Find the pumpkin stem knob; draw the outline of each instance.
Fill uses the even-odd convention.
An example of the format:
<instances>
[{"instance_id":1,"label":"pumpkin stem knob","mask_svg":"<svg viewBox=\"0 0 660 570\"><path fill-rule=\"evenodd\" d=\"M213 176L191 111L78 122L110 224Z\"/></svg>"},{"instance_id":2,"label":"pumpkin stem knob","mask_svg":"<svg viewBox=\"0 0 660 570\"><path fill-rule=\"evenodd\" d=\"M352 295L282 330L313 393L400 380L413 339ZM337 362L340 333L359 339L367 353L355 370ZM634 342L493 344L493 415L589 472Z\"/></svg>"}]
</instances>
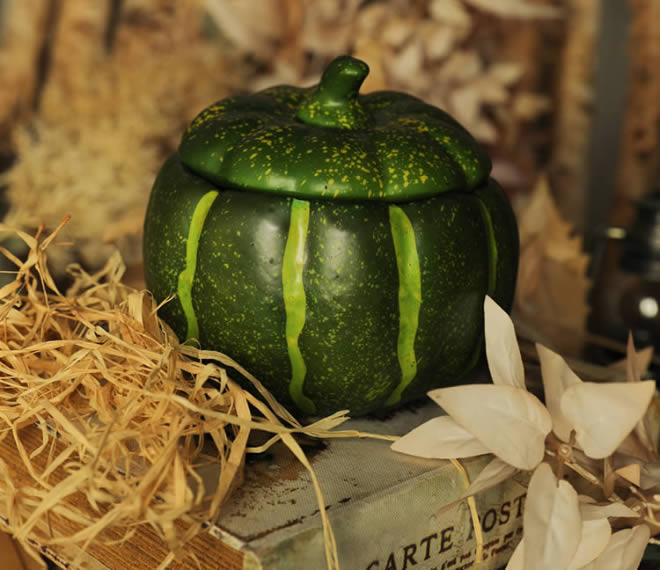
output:
<instances>
[{"instance_id":1,"label":"pumpkin stem knob","mask_svg":"<svg viewBox=\"0 0 660 570\"><path fill-rule=\"evenodd\" d=\"M333 60L326 68L318 85L310 90L297 112L296 117L300 120L310 125L350 129L363 128L369 121L369 117L360 104L358 98L359 89L369 72L369 67L364 61L348 56L340 56Z\"/></svg>"}]
</instances>

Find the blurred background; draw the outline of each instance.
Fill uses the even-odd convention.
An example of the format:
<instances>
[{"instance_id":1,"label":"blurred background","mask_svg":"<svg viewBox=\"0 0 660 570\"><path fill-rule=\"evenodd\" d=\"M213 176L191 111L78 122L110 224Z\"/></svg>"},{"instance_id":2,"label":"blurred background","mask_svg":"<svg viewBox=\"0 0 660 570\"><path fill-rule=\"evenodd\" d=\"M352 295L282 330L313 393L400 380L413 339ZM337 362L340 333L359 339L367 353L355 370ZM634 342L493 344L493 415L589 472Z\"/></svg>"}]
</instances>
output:
<instances>
[{"instance_id":1,"label":"blurred background","mask_svg":"<svg viewBox=\"0 0 660 570\"><path fill-rule=\"evenodd\" d=\"M659 344L660 260L660 196L656 195L660 98L660 3L653 0L90 0L0 0L0 201L5 224L33 231L42 223L52 229L71 214L62 239L72 240L74 247L56 248L50 253L54 273L64 278L66 265L74 260L91 270L103 265L113 250L119 249L128 267L127 281L141 285L141 225L151 186L162 161L175 150L186 124L203 108L222 97L284 83L305 86L317 81L326 62L345 52L365 60L372 69L362 91L393 89L410 92L448 111L487 147L493 159L493 172L513 201L521 233L521 264L514 313L520 332L565 352L580 354L589 346L600 359L618 351L630 327L639 345Z\"/></svg>"}]
</instances>

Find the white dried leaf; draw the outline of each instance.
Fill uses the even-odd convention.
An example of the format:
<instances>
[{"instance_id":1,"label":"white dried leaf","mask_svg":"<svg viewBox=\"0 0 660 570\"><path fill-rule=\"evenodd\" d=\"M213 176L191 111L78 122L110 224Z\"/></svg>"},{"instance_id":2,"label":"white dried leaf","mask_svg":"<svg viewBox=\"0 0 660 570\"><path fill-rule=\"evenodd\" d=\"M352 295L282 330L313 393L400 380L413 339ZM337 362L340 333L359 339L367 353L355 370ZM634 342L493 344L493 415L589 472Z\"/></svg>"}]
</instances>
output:
<instances>
[{"instance_id":1,"label":"white dried leaf","mask_svg":"<svg viewBox=\"0 0 660 570\"><path fill-rule=\"evenodd\" d=\"M391 13L391 8L383 3L376 2L372 2L363 7L358 10L356 24L356 41L368 37L376 37L379 31L385 24Z\"/></svg>"},{"instance_id":2,"label":"white dried leaf","mask_svg":"<svg viewBox=\"0 0 660 570\"><path fill-rule=\"evenodd\" d=\"M394 54L385 61L387 70L396 80L403 81L410 83L412 79L420 75L419 80L428 81L421 72L423 63L423 46L420 38L416 38L405 45L399 52Z\"/></svg>"},{"instance_id":3,"label":"white dried leaf","mask_svg":"<svg viewBox=\"0 0 660 570\"><path fill-rule=\"evenodd\" d=\"M460 498L465 498L491 488L508 479L519 470L495 456L492 461L484 468Z\"/></svg>"},{"instance_id":4,"label":"white dried leaf","mask_svg":"<svg viewBox=\"0 0 660 570\"><path fill-rule=\"evenodd\" d=\"M286 31L286 15L281 12L279 3L275 3L270 0L254 0L249 3L238 0L205 0L204 4L209 15L230 41L240 48L263 56L272 51L274 41ZM255 13L260 14L258 18L253 17Z\"/></svg>"},{"instance_id":5,"label":"white dried leaf","mask_svg":"<svg viewBox=\"0 0 660 570\"><path fill-rule=\"evenodd\" d=\"M495 2L491 0L464 0L464 2L482 11L504 18L534 19L541 18L556 18L561 16L561 10L551 6L546 5L532 4L524 0L498 0Z\"/></svg>"},{"instance_id":6,"label":"white dried leaf","mask_svg":"<svg viewBox=\"0 0 660 570\"><path fill-rule=\"evenodd\" d=\"M495 124L491 121L481 117L479 120L470 126L470 130L473 136L479 141L487 144L496 142L498 137L498 132Z\"/></svg>"},{"instance_id":7,"label":"white dried leaf","mask_svg":"<svg viewBox=\"0 0 660 570\"><path fill-rule=\"evenodd\" d=\"M584 521L609 518L638 518L639 514L629 507L619 502L614 502L606 504L586 503L581 501L580 508L581 514ZM588 498L593 501L591 497Z\"/></svg>"},{"instance_id":8,"label":"white dried leaf","mask_svg":"<svg viewBox=\"0 0 660 570\"><path fill-rule=\"evenodd\" d=\"M540 463L530 480L523 518L524 537L526 554L524 568L528 570L554 570L568 567L576 552L581 539L582 525L577 493L567 481L558 481L547 463Z\"/></svg>"},{"instance_id":9,"label":"white dried leaf","mask_svg":"<svg viewBox=\"0 0 660 570\"><path fill-rule=\"evenodd\" d=\"M287 19L289 26L290 35L299 34L298 40L301 52L308 51L318 56L324 56L331 57L339 53L347 53L356 34L354 25L361 2L360 0L323 0L314 2L314 6L303 6L297 1L291 2L290 0L280 7L281 11L287 10L291 13Z\"/></svg>"},{"instance_id":10,"label":"white dried leaf","mask_svg":"<svg viewBox=\"0 0 660 570\"><path fill-rule=\"evenodd\" d=\"M587 456L596 459L607 457L612 454L632 430L648 408L655 389L655 381L647 381L636 383L619 382L613 383L601 383L585 382L567 387L561 399L560 410L576 432L576 440Z\"/></svg>"},{"instance_id":11,"label":"white dried leaf","mask_svg":"<svg viewBox=\"0 0 660 570\"><path fill-rule=\"evenodd\" d=\"M498 62L491 65L488 70L487 75L495 80L500 84L504 86L511 86L520 80L524 73L524 68L519 63L513 62Z\"/></svg>"},{"instance_id":12,"label":"white dried leaf","mask_svg":"<svg viewBox=\"0 0 660 570\"><path fill-rule=\"evenodd\" d=\"M431 0L428 7L431 18L436 21L452 25L458 27L469 27L471 24L471 18L470 14L461 1L457 0Z\"/></svg>"},{"instance_id":13,"label":"white dried leaf","mask_svg":"<svg viewBox=\"0 0 660 570\"><path fill-rule=\"evenodd\" d=\"M570 422L561 411L561 399L566 389L574 385L582 383L581 379L572 371L564 359L558 354L537 342L536 347L540 362L545 398L545 404L552 418L554 432L562 441L569 442L572 426Z\"/></svg>"},{"instance_id":14,"label":"white dried leaf","mask_svg":"<svg viewBox=\"0 0 660 570\"><path fill-rule=\"evenodd\" d=\"M610 523L606 519L585 520L583 522L580 542L573 558L567 570L579 570L584 566L590 563L600 555L604 551L608 544L612 535Z\"/></svg>"},{"instance_id":15,"label":"white dried leaf","mask_svg":"<svg viewBox=\"0 0 660 570\"><path fill-rule=\"evenodd\" d=\"M512 105L512 112L515 117L524 120L532 120L550 110L552 106L551 100L548 97L534 93L526 92L522 92L515 95Z\"/></svg>"},{"instance_id":16,"label":"white dried leaf","mask_svg":"<svg viewBox=\"0 0 660 570\"><path fill-rule=\"evenodd\" d=\"M593 561L589 564L585 565L581 570L637 570L640 563L650 536L650 532L648 527L644 525L639 525L630 529L624 529L613 534L605 550Z\"/></svg>"},{"instance_id":17,"label":"white dried leaf","mask_svg":"<svg viewBox=\"0 0 660 570\"><path fill-rule=\"evenodd\" d=\"M473 435L458 424L450 416L439 416L428 421L409 432L391 445L391 449L397 452L424 458L442 459L470 457L489 453L488 449Z\"/></svg>"},{"instance_id":18,"label":"white dried leaf","mask_svg":"<svg viewBox=\"0 0 660 570\"><path fill-rule=\"evenodd\" d=\"M505 103L510 99L510 94L506 86L490 76L489 74L485 74L470 84L471 88L475 89L479 94L482 104L500 105Z\"/></svg>"},{"instance_id":19,"label":"white dried leaf","mask_svg":"<svg viewBox=\"0 0 660 570\"><path fill-rule=\"evenodd\" d=\"M522 538L515 549L507 565L505 570L524 570L524 557L525 553L524 538Z\"/></svg>"},{"instance_id":20,"label":"white dried leaf","mask_svg":"<svg viewBox=\"0 0 660 570\"><path fill-rule=\"evenodd\" d=\"M314 22L314 24L303 26L300 32L300 47L304 50L319 56L331 57L338 53L344 53L348 51L353 38L352 27L344 25L333 25L327 26L322 22Z\"/></svg>"},{"instance_id":21,"label":"white dried leaf","mask_svg":"<svg viewBox=\"0 0 660 570\"><path fill-rule=\"evenodd\" d=\"M416 19L407 18L391 17L380 31L379 38L387 46L394 48L399 48L412 36L415 30Z\"/></svg>"},{"instance_id":22,"label":"white dried leaf","mask_svg":"<svg viewBox=\"0 0 660 570\"><path fill-rule=\"evenodd\" d=\"M556 204L552 196L547 176L541 176L536 183L531 195L526 198L520 209L518 225L519 225L520 245L525 246L531 243L536 239L545 238L548 230L548 226L554 221L550 218L562 218L558 212ZM549 236L554 239L560 239L564 240L564 232L556 231ZM556 227L556 230L565 229ZM553 225L557 226L556 221Z\"/></svg>"},{"instance_id":23,"label":"white dried leaf","mask_svg":"<svg viewBox=\"0 0 660 570\"><path fill-rule=\"evenodd\" d=\"M454 116L470 130L475 137L474 128L480 118L481 105L482 101L479 92L470 85L468 85L452 90L449 95L449 100Z\"/></svg>"},{"instance_id":24,"label":"white dried leaf","mask_svg":"<svg viewBox=\"0 0 660 570\"><path fill-rule=\"evenodd\" d=\"M458 50L451 55L442 65L438 71L438 78L441 84L459 84L468 82L479 77L483 72L483 64L480 56L476 51L466 50Z\"/></svg>"},{"instance_id":25,"label":"white dried leaf","mask_svg":"<svg viewBox=\"0 0 660 570\"><path fill-rule=\"evenodd\" d=\"M361 0L314 0L308 10L315 13L321 19L330 22L353 16L361 4Z\"/></svg>"},{"instance_id":26,"label":"white dried leaf","mask_svg":"<svg viewBox=\"0 0 660 570\"><path fill-rule=\"evenodd\" d=\"M520 388L525 389L524 369L521 355L515 332L514 325L510 317L490 296L486 295L484 302L484 319L486 354L490 373L494 383L500 385L509 385Z\"/></svg>"},{"instance_id":27,"label":"white dried leaf","mask_svg":"<svg viewBox=\"0 0 660 570\"><path fill-rule=\"evenodd\" d=\"M512 157L501 157L499 158L493 158L492 175L494 179L498 180L503 187L522 187L528 184L528 180L527 176L520 165L514 162Z\"/></svg>"},{"instance_id":28,"label":"white dried leaf","mask_svg":"<svg viewBox=\"0 0 660 570\"><path fill-rule=\"evenodd\" d=\"M458 423L480 440L490 451L509 464L520 469L531 470L543 459L545 452L545 439L552 426L550 415L546 409L535 396L521 389L510 386L483 384L450 387L434 390L427 394L437 403Z\"/></svg>"},{"instance_id":29,"label":"white dried leaf","mask_svg":"<svg viewBox=\"0 0 660 570\"><path fill-rule=\"evenodd\" d=\"M459 39L459 35L454 28L438 26L427 26L423 31L422 35L425 55L429 61L435 62L448 56L451 52L455 44Z\"/></svg>"}]
</instances>

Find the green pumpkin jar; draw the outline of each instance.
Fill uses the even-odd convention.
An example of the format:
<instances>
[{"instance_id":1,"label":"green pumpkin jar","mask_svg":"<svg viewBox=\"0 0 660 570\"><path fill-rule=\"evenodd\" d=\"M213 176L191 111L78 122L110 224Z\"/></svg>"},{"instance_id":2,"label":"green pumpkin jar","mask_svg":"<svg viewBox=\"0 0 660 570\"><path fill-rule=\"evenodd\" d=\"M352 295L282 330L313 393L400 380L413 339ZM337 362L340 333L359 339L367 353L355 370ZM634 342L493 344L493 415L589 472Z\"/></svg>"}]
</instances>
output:
<instances>
[{"instance_id":1,"label":"green pumpkin jar","mask_svg":"<svg viewBox=\"0 0 660 570\"><path fill-rule=\"evenodd\" d=\"M175 295L159 312L181 340L197 339L203 348L225 352L252 372L285 405L301 415L323 415L347 408L355 416L392 407L423 395L430 389L460 382L479 360L483 344L483 300L487 293L506 309L511 307L518 262L517 224L507 197L490 177L489 157L464 128L444 112L404 93L392 92L357 93L369 70L364 62L343 55L329 64L318 86L307 88L281 86L222 100L201 112L188 128L177 151L163 166L153 186L144 227L144 262L146 283L158 302Z\"/></svg>"}]
</instances>

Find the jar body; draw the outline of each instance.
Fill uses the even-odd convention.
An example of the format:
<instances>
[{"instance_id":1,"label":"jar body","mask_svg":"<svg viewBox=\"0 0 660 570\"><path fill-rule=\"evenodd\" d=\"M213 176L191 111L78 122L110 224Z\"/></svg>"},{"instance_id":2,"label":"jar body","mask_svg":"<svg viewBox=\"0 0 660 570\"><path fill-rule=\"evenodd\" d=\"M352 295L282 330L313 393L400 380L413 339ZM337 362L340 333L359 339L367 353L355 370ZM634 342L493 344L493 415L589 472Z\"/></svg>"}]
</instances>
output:
<instances>
[{"instance_id":1,"label":"jar body","mask_svg":"<svg viewBox=\"0 0 660 570\"><path fill-rule=\"evenodd\" d=\"M242 190L218 188L188 170L175 155L165 164L154 186L145 222L144 252L146 284L159 302L172 295L176 297L161 308L161 314L183 342L190 331L189 319L177 295L181 273L186 267L191 221L202 197L216 194L203 224L197 250L191 298L201 347L225 352L255 375L284 404L307 414L326 414L347 408L356 416L423 396L430 389L459 382L478 362L483 348L483 299L488 293L508 311L512 302L518 259L518 236L513 212L503 191L492 181L471 192L454 192L401 204L367 201L306 200Z\"/></svg>"}]
</instances>

